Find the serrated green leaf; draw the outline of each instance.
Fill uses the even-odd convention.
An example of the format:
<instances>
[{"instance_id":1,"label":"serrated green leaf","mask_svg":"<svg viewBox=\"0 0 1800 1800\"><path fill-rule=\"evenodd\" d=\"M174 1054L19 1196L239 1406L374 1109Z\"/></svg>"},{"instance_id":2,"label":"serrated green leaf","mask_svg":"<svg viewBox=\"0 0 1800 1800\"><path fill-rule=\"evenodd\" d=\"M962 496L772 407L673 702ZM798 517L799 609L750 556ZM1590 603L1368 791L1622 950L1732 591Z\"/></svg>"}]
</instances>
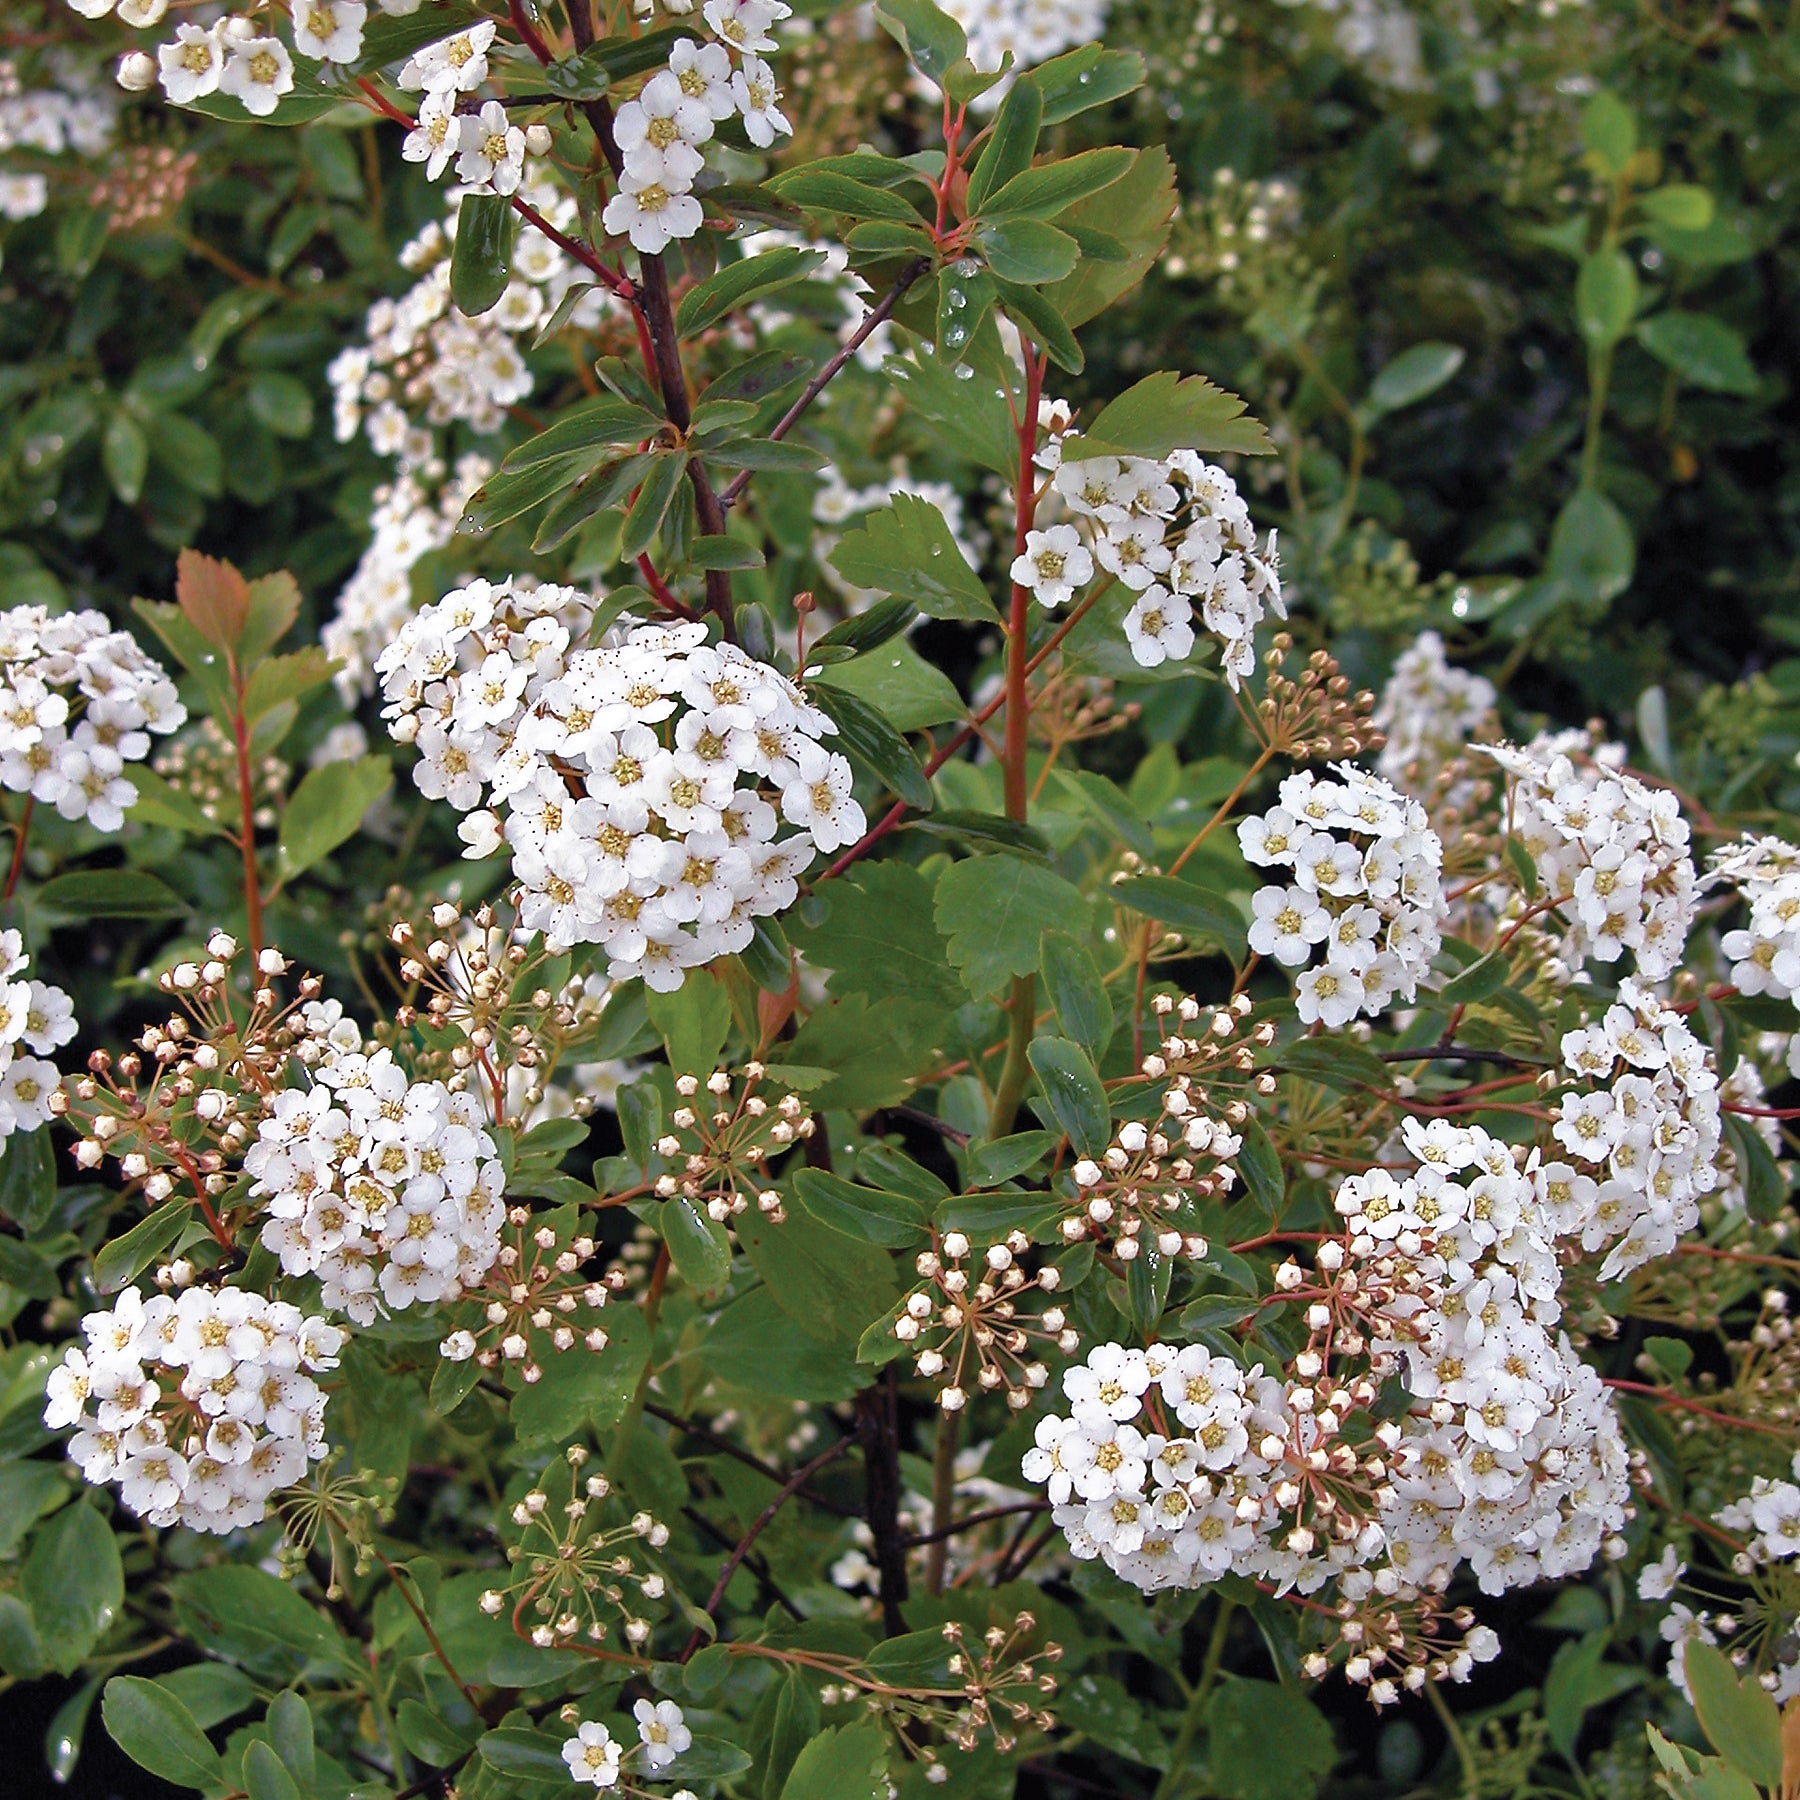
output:
<instances>
[{"instance_id":1,"label":"serrated green leaf","mask_svg":"<svg viewBox=\"0 0 1800 1800\"><path fill-rule=\"evenodd\" d=\"M953 863L939 879L934 899L934 918L948 940L949 955L970 993L979 999L998 990L1011 978L1034 973L1039 965L1042 932L1063 929L1084 916L1085 904L1078 890L1047 867L1014 854L1002 853Z\"/></svg>"},{"instance_id":2,"label":"serrated green leaf","mask_svg":"<svg viewBox=\"0 0 1800 1800\"><path fill-rule=\"evenodd\" d=\"M940 509L927 499L896 492L890 507L870 513L859 525L843 535L827 560L849 582L909 600L931 617L998 621L998 615L983 583L965 559Z\"/></svg>"}]
</instances>

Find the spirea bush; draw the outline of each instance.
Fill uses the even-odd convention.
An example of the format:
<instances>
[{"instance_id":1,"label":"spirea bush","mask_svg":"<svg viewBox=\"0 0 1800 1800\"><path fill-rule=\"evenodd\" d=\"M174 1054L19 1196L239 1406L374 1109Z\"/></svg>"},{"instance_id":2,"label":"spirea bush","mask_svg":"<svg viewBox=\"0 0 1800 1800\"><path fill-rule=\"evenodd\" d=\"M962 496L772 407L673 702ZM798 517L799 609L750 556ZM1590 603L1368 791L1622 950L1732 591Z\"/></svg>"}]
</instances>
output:
<instances>
[{"instance_id":1,"label":"spirea bush","mask_svg":"<svg viewBox=\"0 0 1800 1800\"><path fill-rule=\"evenodd\" d=\"M1800 1063L1800 784L1789 418L1793 37L1748 2L1690 18L1654 9L1079 3L518 0L30 0L0 20L0 790L9 836L0 949L0 1708L54 1783L213 1800L520 1800L575 1789L678 1800L1570 1794L1745 1799L1800 1793L1800 1464L1790 1123Z\"/></svg>"}]
</instances>

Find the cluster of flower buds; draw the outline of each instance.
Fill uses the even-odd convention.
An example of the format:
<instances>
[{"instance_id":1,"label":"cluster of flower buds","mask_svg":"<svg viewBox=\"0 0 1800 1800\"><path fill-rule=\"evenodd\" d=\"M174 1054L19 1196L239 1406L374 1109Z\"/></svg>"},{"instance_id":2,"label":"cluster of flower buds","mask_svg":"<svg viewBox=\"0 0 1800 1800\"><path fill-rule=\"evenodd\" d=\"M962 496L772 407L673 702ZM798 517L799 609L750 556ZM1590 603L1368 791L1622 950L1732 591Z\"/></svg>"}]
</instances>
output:
<instances>
[{"instance_id":1,"label":"cluster of flower buds","mask_svg":"<svg viewBox=\"0 0 1800 1800\"><path fill-rule=\"evenodd\" d=\"M754 1204L773 1221L782 1222L785 1212L767 1160L812 1136L816 1127L806 1104L796 1093L785 1093L773 1102L757 1091L766 1073L763 1063L752 1061L743 1066L741 1087L726 1069L716 1070L704 1080L686 1073L674 1081L679 1103L654 1147L658 1156L679 1167L656 1177L655 1192L661 1199L684 1197L703 1208L715 1222L724 1224Z\"/></svg>"},{"instance_id":2,"label":"cluster of flower buds","mask_svg":"<svg viewBox=\"0 0 1800 1800\"><path fill-rule=\"evenodd\" d=\"M1384 733L1374 724L1375 695L1365 690L1353 691L1334 658L1321 649L1311 652L1298 679L1281 673L1294 644L1288 633L1279 633L1264 658L1267 671L1263 698L1257 705L1257 719L1269 746L1300 761L1351 758L1384 747Z\"/></svg>"},{"instance_id":3,"label":"cluster of flower buds","mask_svg":"<svg viewBox=\"0 0 1800 1800\"><path fill-rule=\"evenodd\" d=\"M1019 1302L1032 1291L1051 1296L1060 1285L1060 1270L1047 1263L1032 1276L1019 1262L1031 1250L1028 1236L1018 1231L976 1253L965 1232L949 1231L936 1249L919 1253L915 1266L924 1283L906 1298L892 1328L895 1338L914 1352L916 1372L939 1385L938 1402L945 1412L958 1412L968 1403L970 1381L983 1394L1004 1390L1009 1408L1023 1410L1048 1379L1047 1366L1032 1354L1034 1340L1068 1355L1080 1341L1060 1306L1050 1305L1037 1315L1020 1315ZM974 1280L966 1263L978 1255Z\"/></svg>"},{"instance_id":4,"label":"cluster of flower buds","mask_svg":"<svg viewBox=\"0 0 1800 1800\"><path fill-rule=\"evenodd\" d=\"M307 1033L306 1016L316 1008L320 982L303 977L293 998L283 999L274 985L291 965L275 948L263 949L252 968L234 937L216 930L208 937L203 960L182 960L158 976L158 987L179 1007L163 1023L147 1027L122 1056L98 1049L88 1059L87 1073L66 1082L62 1104L79 1137L73 1151L77 1166L93 1170L112 1157L127 1182L141 1183L144 1198L154 1206L175 1197L209 1207L234 1185L233 1167L255 1136L258 1119ZM251 989L247 1014L234 1015L232 996L246 982Z\"/></svg>"},{"instance_id":5,"label":"cluster of flower buds","mask_svg":"<svg viewBox=\"0 0 1800 1800\"><path fill-rule=\"evenodd\" d=\"M488 1370L505 1363L516 1367L528 1385L542 1379L544 1354L572 1351L578 1342L595 1354L607 1348L609 1334L593 1317L626 1282L619 1270L595 1280L582 1272L595 1253L594 1239L581 1234L566 1243L549 1223L533 1225L531 1209L515 1205L507 1211L507 1231L483 1286L473 1297L482 1301L479 1325L455 1329L440 1344L440 1355L452 1362L470 1361Z\"/></svg>"},{"instance_id":6,"label":"cluster of flower buds","mask_svg":"<svg viewBox=\"0 0 1800 1800\"><path fill-rule=\"evenodd\" d=\"M616 1621L625 1643L635 1651L648 1643L654 1627L643 1608L666 1598L668 1580L651 1555L669 1543L669 1528L641 1510L622 1523L607 1524L602 1518L613 1490L603 1473L581 1474L590 1452L578 1444L563 1453L568 1475L568 1499L553 1505L545 1481L529 1490L511 1509L510 1521L520 1534L505 1552L512 1571L506 1585L485 1590L478 1601L483 1611L496 1617L510 1609L514 1630L541 1649L578 1641L606 1642Z\"/></svg>"},{"instance_id":7,"label":"cluster of flower buds","mask_svg":"<svg viewBox=\"0 0 1800 1800\"><path fill-rule=\"evenodd\" d=\"M1159 1017L1197 1031L1173 1030L1139 1065L1146 1080L1166 1083L1156 1117L1122 1121L1102 1156L1077 1160L1072 1171L1078 1208L1061 1221L1062 1237L1071 1244L1089 1238L1106 1244L1119 1260L1133 1261L1147 1244L1164 1257L1201 1261L1209 1251L1206 1237L1195 1228L1194 1202L1229 1193L1238 1178L1232 1159L1243 1149L1237 1129L1250 1116L1247 1104L1237 1097L1219 1104L1215 1118L1206 1079L1254 1080L1254 1046L1273 1040L1273 1026L1264 1024L1243 1032L1253 1004L1241 994L1222 1007L1204 1008L1193 998L1158 995L1152 1003Z\"/></svg>"}]
</instances>

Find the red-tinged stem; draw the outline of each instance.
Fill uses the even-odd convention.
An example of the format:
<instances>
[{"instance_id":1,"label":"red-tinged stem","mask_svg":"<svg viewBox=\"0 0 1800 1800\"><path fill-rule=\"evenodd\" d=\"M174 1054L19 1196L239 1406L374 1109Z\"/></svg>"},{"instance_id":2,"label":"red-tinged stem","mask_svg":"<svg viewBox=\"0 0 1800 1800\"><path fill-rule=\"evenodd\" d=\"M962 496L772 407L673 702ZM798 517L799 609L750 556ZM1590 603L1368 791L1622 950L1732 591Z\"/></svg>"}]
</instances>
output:
<instances>
[{"instance_id":1,"label":"red-tinged stem","mask_svg":"<svg viewBox=\"0 0 1800 1800\"><path fill-rule=\"evenodd\" d=\"M1800 1108L1769 1108L1752 1106L1738 1103L1727 1102L1723 1104L1721 1110L1742 1116L1778 1119L1789 1119L1800 1118Z\"/></svg>"},{"instance_id":2,"label":"red-tinged stem","mask_svg":"<svg viewBox=\"0 0 1800 1800\"><path fill-rule=\"evenodd\" d=\"M408 1610L412 1613L435 1657L471 1707L479 1714L480 1708L473 1692L460 1675L426 1614L413 1596L407 1582L392 1562L375 1545L369 1548L385 1570Z\"/></svg>"},{"instance_id":3,"label":"red-tinged stem","mask_svg":"<svg viewBox=\"0 0 1800 1800\"><path fill-rule=\"evenodd\" d=\"M240 841L250 950L253 970L258 966L264 946L262 897L256 857L253 774L250 759L250 733L244 714L244 681L233 660L232 671L234 702L233 726L240 805Z\"/></svg>"},{"instance_id":4,"label":"red-tinged stem","mask_svg":"<svg viewBox=\"0 0 1800 1800\"><path fill-rule=\"evenodd\" d=\"M683 617L691 619L695 616L692 609L674 595L658 572L646 551L639 554L636 565L650 592L662 607Z\"/></svg>"},{"instance_id":5,"label":"red-tinged stem","mask_svg":"<svg viewBox=\"0 0 1800 1800\"><path fill-rule=\"evenodd\" d=\"M1726 1425L1778 1436L1791 1441L1796 1434L1790 1429L1742 1418L1713 1409L1651 1385L1622 1379L1604 1378L1604 1385L1616 1390L1643 1395L1663 1406L1684 1410Z\"/></svg>"},{"instance_id":6,"label":"red-tinged stem","mask_svg":"<svg viewBox=\"0 0 1800 1800\"><path fill-rule=\"evenodd\" d=\"M904 268L887 294L868 311L856 330L808 383L802 393L767 435L772 440L780 440L786 435L878 326L888 318L906 292L930 266L927 259L919 258ZM721 507L729 509L751 481L754 472L746 468L733 478L720 495Z\"/></svg>"},{"instance_id":7,"label":"red-tinged stem","mask_svg":"<svg viewBox=\"0 0 1800 1800\"><path fill-rule=\"evenodd\" d=\"M1008 698L1005 686L963 726L927 759L923 770L929 778L978 735L979 728L1003 708ZM905 802L896 802L868 833L825 870L818 881L830 880L851 866L900 824L907 810ZM1027 664L1026 675L1033 674L1048 659L1111 585L1110 579L1096 587L1065 619Z\"/></svg>"},{"instance_id":8,"label":"red-tinged stem","mask_svg":"<svg viewBox=\"0 0 1800 1800\"><path fill-rule=\"evenodd\" d=\"M528 16L524 0L509 0L509 13L513 26L527 47L541 64L546 66L555 60L554 55Z\"/></svg>"},{"instance_id":9,"label":"red-tinged stem","mask_svg":"<svg viewBox=\"0 0 1800 1800\"><path fill-rule=\"evenodd\" d=\"M22 872L27 839L32 819L35 802L33 797L27 794L20 819L16 828L15 844L3 892L0 896L0 904L12 899Z\"/></svg>"},{"instance_id":10,"label":"red-tinged stem","mask_svg":"<svg viewBox=\"0 0 1800 1800\"><path fill-rule=\"evenodd\" d=\"M859 1440L855 1434L839 1439L797 1471L783 1485L732 1550L723 1565L703 1610L710 1618L722 1602L730 1582L757 1539L788 1499L801 1489L811 1476L855 1446ZM686 1663L706 1641L706 1634L697 1626L677 1660Z\"/></svg>"}]
</instances>

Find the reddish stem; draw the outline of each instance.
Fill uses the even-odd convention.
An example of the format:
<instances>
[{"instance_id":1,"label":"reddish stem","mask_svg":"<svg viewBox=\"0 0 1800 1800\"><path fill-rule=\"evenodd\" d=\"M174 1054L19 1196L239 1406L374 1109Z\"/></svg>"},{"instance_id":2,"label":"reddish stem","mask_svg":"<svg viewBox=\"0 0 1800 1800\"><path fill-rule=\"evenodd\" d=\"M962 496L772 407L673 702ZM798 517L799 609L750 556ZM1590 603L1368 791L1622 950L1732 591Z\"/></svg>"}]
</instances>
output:
<instances>
[{"instance_id":1,"label":"reddish stem","mask_svg":"<svg viewBox=\"0 0 1800 1800\"><path fill-rule=\"evenodd\" d=\"M1651 1399L1660 1405L1685 1410L1719 1423L1781 1437L1791 1442L1795 1434L1789 1429L1739 1417L1722 1412L1648 1384L1606 1377L1603 1384L1616 1390L1639 1394Z\"/></svg>"},{"instance_id":2,"label":"reddish stem","mask_svg":"<svg viewBox=\"0 0 1800 1800\"><path fill-rule=\"evenodd\" d=\"M555 60L553 53L528 17L525 9L524 0L509 0L509 13L511 20L521 39L540 63L546 66Z\"/></svg>"},{"instance_id":3,"label":"reddish stem","mask_svg":"<svg viewBox=\"0 0 1800 1800\"><path fill-rule=\"evenodd\" d=\"M27 839L35 803L34 798L28 794L16 830L15 844L3 893L0 893L0 904L11 900L21 875Z\"/></svg>"}]
</instances>

